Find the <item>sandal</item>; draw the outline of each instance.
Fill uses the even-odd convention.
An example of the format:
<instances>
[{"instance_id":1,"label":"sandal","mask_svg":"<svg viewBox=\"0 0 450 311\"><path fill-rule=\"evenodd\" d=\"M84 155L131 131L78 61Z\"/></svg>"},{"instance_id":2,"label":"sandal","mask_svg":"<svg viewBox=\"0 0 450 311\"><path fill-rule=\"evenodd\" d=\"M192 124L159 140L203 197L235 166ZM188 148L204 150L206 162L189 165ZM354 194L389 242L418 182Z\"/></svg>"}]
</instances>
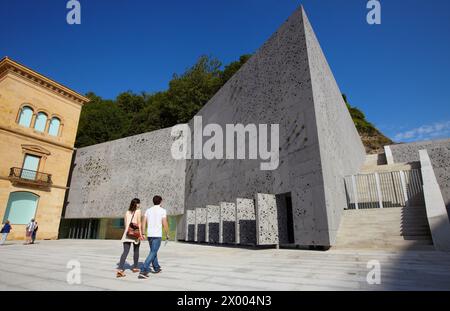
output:
<instances>
[{"instance_id":1,"label":"sandal","mask_svg":"<svg viewBox=\"0 0 450 311\"><path fill-rule=\"evenodd\" d=\"M117 271L116 276L118 278L124 277L127 275L123 272L125 271Z\"/></svg>"}]
</instances>

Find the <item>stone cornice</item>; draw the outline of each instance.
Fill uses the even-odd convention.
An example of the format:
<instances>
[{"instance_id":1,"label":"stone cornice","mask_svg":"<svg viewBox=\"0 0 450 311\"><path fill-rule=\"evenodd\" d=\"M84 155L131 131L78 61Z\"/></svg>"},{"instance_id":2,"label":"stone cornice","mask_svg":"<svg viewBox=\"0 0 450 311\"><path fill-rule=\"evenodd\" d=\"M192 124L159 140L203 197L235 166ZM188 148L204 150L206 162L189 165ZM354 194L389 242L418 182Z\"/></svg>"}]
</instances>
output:
<instances>
[{"instance_id":1,"label":"stone cornice","mask_svg":"<svg viewBox=\"0 0 450 311\"><path fill-rule=\"evenodd\" d=\"M80 105L83 105L91 100L85 97L57 82L44 76L29 68L14 61L7 57L2 58L0 61L0 77L9 73L14 74L23 78L52 92L59 95L64 97Z\"/></svg>"},{"instance_id":2,"label":"stone cornice","mask_svg":"<svg viewBox=\"0 0 450 311\"><path fill-rule=\"evenodd\" d=\"M36 135L32 135L21 131L18 131L9 127L4 126L0 125L0 130L6 131L7 132L34 140L37 140L52 145L57 146L64 149L73 151L74 150L73 146L63 143L52 140L44 137L40 137Z\"/></svg>"}]
</instances>

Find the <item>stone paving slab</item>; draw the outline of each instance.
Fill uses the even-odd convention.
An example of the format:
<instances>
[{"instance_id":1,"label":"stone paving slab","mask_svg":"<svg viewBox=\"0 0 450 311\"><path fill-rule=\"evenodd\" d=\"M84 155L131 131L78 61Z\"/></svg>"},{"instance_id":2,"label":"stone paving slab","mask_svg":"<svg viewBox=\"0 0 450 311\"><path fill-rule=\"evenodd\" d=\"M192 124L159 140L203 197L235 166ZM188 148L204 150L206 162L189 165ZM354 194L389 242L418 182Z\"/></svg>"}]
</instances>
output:
<instances>
[{"instance_id":1,"label":"stone paving slab","mask_svg":"<svg viewBox=\"0 0 450 311\"><path fill-rule=\"evenodd\" d=\"M169 242L167 246L162 245L161 250L158 256L163 269L162 273L152 276L147 280L138 280L137 275L127 270L127 278L115 279L115 271L122 249L121 241L101 240L59 240L57 241L40 241L35 245L26 246L18 242L9 242L0 248L0 290L125 290L139 291L144 290L230 290L234 291L247 290L450 290L450 253L431 251L406 251L402 252L371 250L332 250L325 252L279 249L250 249L205 245L200 245L193 243ZM381 268L381 285L369 285L366 280L368 272L367 263L372 260L378 260ZM70 285L67 281L67 275L70 270L67 266L68 260L78 260L81 266L81 284ZM140 260L141 264L148 252L148 243L142 243ZM132 259L130 254L128 260L129 264Z\"/></svg>"}]
</instances>

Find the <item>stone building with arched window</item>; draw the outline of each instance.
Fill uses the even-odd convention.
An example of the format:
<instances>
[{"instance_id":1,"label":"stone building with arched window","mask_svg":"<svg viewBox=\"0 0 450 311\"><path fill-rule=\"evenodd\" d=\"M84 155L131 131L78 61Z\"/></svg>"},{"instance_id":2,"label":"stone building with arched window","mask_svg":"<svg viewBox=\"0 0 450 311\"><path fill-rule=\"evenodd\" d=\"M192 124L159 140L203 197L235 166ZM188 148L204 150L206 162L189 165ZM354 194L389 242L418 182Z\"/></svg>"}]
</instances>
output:
<instances>
[{"instance_id":1,"label":"stone building with arched window","mask_svg":"<svg viewBox=\"0 0 450 311\"><path fill-rule=\"evenodd\" d=\"M39 225L38 239L54 239L58 237L58 232L67 184L81 108L89 100L83 96L64 86L6 57L0 60L0 218L2 223L9 219L13 229L9 239L23 239L25 235L25 226L34 217Z\"/></svg>"}]
</instances>

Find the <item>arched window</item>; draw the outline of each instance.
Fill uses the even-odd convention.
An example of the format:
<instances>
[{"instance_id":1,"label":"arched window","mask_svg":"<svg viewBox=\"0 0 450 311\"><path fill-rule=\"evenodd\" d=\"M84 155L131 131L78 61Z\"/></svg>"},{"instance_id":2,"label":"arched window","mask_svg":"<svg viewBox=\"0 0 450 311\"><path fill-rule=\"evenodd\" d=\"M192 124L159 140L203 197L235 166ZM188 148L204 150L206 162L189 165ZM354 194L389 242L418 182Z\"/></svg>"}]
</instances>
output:
<instances>
[{"instance_id":1,"label":"arched window","mask_svg":"<svg viewBox=\"0 0 450 311\"><path fill-rule=\"evenodd\" d=\"M29 192L24 192L20 191L10 193L8 202L3 221L10 220L11 224L15 224L19 225L28 224L32 218L35 218L36 210L39 197L33 193Z\"/></svg>"},{"instance_id":2,"label":"arched window","mask_svg":"<svg viewBox=\"0 0 450 311\"><path fill-rule=\"evenodd\" d=\"M33 114L33 110L32 108L28 106L25 106L21 108L19 119L18 123L23 126L28 127L30 127L32 119Z\"/></svg>"},{"instance_id":3,"label":"arched window","mask_svg":"<svg viewBox=\"0 0 450 311\"><path fill-rule=\"evenodd\" d=\"M46 125L47 121L47 114L43 113L44 112L39 112L36 118L36 119L34 127L35 130L40 132L44 132L45 130Z\"/></svg>"},{"instance_id":4,"label":"arched window","mask_svg":"<svg viewBox=\"0 0 450 311\"><path fill-rule=\"evenodd\" d=\"M49 134L53 136L58 136L59 132L60 125L61 123L59 118L55 117L54 116L51 120L49 128Z\"/></svg>"}]
</instances>

